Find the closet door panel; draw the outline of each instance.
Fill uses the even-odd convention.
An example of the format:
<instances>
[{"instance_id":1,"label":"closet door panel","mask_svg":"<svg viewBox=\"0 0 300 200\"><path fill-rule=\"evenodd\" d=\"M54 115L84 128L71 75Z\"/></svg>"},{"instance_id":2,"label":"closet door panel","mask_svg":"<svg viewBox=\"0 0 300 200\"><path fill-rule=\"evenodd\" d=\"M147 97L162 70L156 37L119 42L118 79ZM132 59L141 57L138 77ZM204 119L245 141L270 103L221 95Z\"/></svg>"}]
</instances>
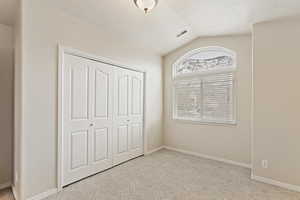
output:
<instances>
[{"instance_id":1,"label":"closet door panel","mask_svg":"<svg viewBox=\"0 0 300 200\"><path fill-rule=\"evenodd\" d=\"M71 55L65 54L64 67L64 72L63 95L64 99L63 106L63 179L63 185L67 185L71 183L111 167L112 165L112 144L113 122L113 97L114 71L113 67L108 65L87 59Z\"/></svg>"},{"instance_id":2,"label":"closet door panel","mask_svg":"<svg viewBox=\"0 0 300 200\"><path fill-rule=\"evenodd\" d=\"M131 104L131 114L134 115L141 115L142 113L142 107L143 101L142 96L143 98L142 91L143 93L142 86L142 80L138 77L134 77L136 76L132 77L131 82L132 89L131 96L132 94L131 101L132 99Z\"/></svg>"},{"instance_id":3,"label":"closet door panel","mask_svg":"<svg viewBox=\"0 0 300 200\"><path fill-rule=\"evenodd\" d=\"M114 142L113 146L114 152L114 164L118 164L141 155L143 154L143 74L129 70L118 68L115 73L116 78L115 79L115 106L114 133Z\"/></svg>"},{"instance_id":4,"label":"closet door panel","mask_svg":"<svg viewBox=\"0 0 300 200\"><path fill-rule=\"evenodd\" d=\"M128 129L128 125L124 124L126 125L120 125L118 126L117 135L117 145L118 149L117 153L120 154L128 151L128 137L129 133Z\"/></svg>"},{"instance_id":5,"label":"closet door panel","mask_svg":"<svg viewBox=\"0 0 300 200\"><path fill-rule=\"evenodd\" d=\"M102 63L94 61L89 61L92 63L91 78L91 90L90 94L92 114L91 119L90 126L92 130L91 139L91 159L90 163L91 171L95 173L99 172L111 167L113 159L112 156L113 114L113 102L114 80L114 69L112 66Z\"/></svg>"},{"instance_id":6,"label":"closet door panel","mask_svg":"<svg viewBox=\"0 0 300 200\"><path fill-rule=\"evenodd\" d=\"M80 66L73 67L71 70L71 81L70 86L71 94L71 119L74 120L84 120L88 119L89 102L88 101L89 80L89 70L88 66L84 65L80 65Z\"/></svg>"},{"instance_id":7,"label":"closet door panel","mask_svg":"<svg viewBox=\"0 0 300 200\"><path fill-rule=\"evenodd\" d=\"M94 142L95 146L94 151L94 162L96 162L104 160L109 158L109 154L108 156L109 150L109 133L108 128L102 128L100 129L95 129L94 134Z\"/></svg>"},{"instance_id":8,"label":"closet door panel","mask_svg":"<svg viewBox=\"0 0 300 200\"><path fill-rule=\"evenodd\" d=\"M128 106L129 96L129 76L125 74L118 77L118 83L117 81L118 86L117 95L117 99L116 99L118 103L117 108L118 112L117 115L118 119L120 117L126 117L128 116L129 104Z\"/></svg>"},{"instance_id":9,"label":"closet door panel","mask_svg":"<svg viewBox=\"0 0 300 200\"><path fill-rule=\"evenodd\" d=\"M141 144L142 132L142 124L140 123L132 123L131 126L131 135L132 133L131 142L131 150L135 150L136 149L141 148Z\"/></svg>"},{"instance_id":10,"label":"closet door panel","mask_svg":"<svg viewBox=\"0 0 300 200\"><path fill-rule=\"evenodd\" d=\"M89 172L90 148L90 138L91 130L89 126L90 120L90 96L90 73L91 65L87 60L71 55L65 55L64 70L63 97L63 156L63 185L66 185L85 177Z\"/></svg>"},{"instance_id":11,"label":"closet door panel","mask_svg":"<svg viewBox=\"0 0 300 200\"><path fill-rule=\"evenodd\" d=\"M142 73L131 71L131 92L130 90L131 98L131 103L130 122L131 137L130 156L131 158L139 156L143 154L143 139L144 141L143 132L143 114L144 82L144 78L143 73Z\"/></svg>"},{"instance_id":12,"label":"closet door panel","mask_svg":"<svg viewBox=\"0 0 300 200\"><path fill-rule=\"evenodd\" d=\"M130 104L129 106L130 98L129 100L130 94L130 77L126 70L120 68L116 68L114 73L115 75L115 82L114 87L115 85L114 100L114 122L113 153L113 164L116 165L123 162L127 161L129 157L129 150L128 152L129 144L129 136L130 132L129 127L128 121L129 123L129 118Z\"/></svg>"},{"instance_id":13,"label":"closet door panel","mask_svg":"<svg viewBox=\"0 0 300 200\"><path fill-rule=\"evenodd\" d=\"M97 118L103 118L107 119L108 117L109 104L110 98L109 100L110 90L110 84L109 80L111 75L108 73L96 68L95 71L94 76L95 74L95 98L94 117Z\"/></svg>"},{"instance_id":14,"label":"closet door panel","mask_svg":"<svg viewBox=\"0 0 300 200\"><path fill-rule=\"evenodd\" d=\"M80 131L71 133L70 143L71 145L71 170L73 170L77 169L81 167L84 167L88 165L88 131L86 130L84 131Z\"/></svg>"}]
</instances>

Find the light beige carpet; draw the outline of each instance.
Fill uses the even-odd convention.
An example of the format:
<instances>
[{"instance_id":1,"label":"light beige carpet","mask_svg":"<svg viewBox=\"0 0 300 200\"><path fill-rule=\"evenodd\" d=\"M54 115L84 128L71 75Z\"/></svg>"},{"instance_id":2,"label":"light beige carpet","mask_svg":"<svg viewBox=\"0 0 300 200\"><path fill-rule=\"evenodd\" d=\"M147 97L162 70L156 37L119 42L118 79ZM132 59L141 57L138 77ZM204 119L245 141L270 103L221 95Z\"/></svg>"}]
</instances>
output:
<instances>
[{"instance_id":1,"label":"light beige carpet","mask_svg":"<svg viewBox=\"0 0 300 200\"><path fill-rule=\"evenodd\" d=\"M166 150L163 150L144 157L141 157L89 178L65 188L62 192L47 199L50 200L300 200L300 193L290 191L269 185L250 180L250 170L210 160L200 158Z\"/></svg>"}]
</instances>

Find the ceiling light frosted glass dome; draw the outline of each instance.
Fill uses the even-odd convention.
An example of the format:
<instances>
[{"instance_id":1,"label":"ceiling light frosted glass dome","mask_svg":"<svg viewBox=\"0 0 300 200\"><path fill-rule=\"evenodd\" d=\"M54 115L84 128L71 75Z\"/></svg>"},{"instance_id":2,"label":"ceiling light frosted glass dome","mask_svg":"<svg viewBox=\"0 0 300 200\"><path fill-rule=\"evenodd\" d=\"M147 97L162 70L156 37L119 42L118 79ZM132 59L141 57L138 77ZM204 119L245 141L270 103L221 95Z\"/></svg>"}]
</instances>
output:
<instances>
[{"instance_id":1,"label":"ceiling light frosted glass dome","mask_svg":"<svg viewBox=\"0 0 300 200\"><path fill-rule=\"evenodd\" d=\"M146 13L147 13L151 10L157 5L158 1L159 0L134 0L135 5L139 8L141 9Z\"/></svg>"}]
</instances>

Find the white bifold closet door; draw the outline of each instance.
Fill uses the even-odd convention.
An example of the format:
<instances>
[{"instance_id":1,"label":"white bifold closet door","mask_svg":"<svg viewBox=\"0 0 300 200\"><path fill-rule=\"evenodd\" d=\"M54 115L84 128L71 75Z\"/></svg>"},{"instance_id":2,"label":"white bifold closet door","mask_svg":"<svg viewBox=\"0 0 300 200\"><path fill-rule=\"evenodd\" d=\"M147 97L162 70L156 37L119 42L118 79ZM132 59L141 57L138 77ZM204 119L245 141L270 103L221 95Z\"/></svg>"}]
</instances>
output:
<instances>
[{"instance_id":1,"label":"white bifold closet door","mask_svg":"<svg viewBox=\"0 0 300 200\"><path fill-rule=\"evenodd\" d=\"M131 159L140 155L143 153L143 86L143 74L141 73L123 69L118 69L115 74L115 86L114 117L114 121L113 154L114 164L118 164L127 160Z\"/></svg>"},{"instance_id":2,"label":"white bifold closet door","mask_svg":"<svg viewBox=\"0 0 300 200\"><path fill-rule=\"evenodd\" d=\"M76 56L65 54L64 59L63 105L63 173L63 185L67 185L74 182L91 175L102 171L127 160L134 158L143 154L143 73L128 70Z\"/></svg>"}]
</instances>

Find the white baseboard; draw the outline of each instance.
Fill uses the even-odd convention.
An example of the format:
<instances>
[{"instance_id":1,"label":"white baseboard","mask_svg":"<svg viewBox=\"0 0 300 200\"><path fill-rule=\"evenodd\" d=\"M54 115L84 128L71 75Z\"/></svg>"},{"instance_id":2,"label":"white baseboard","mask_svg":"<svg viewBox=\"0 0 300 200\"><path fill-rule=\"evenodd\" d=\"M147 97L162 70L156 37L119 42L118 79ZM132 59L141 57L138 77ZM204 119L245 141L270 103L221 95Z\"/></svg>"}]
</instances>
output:
<instances>
[{"instance_id":1,"label":"white baseboard","mask_svg":"<svg viewBox=\"0 0 300 200\"><path fill-rule=\"evenodd\" d=\"M11 187L11 182L6 182L8 183L4 183L0 184L0 190L5 189Z\"/></svg>"},{"instance_id":2,"label":"white baseboard","mask_svg":"<svg viewBox=\"0 0 300 200\"><path fill-rule=\"evenodd\" d=\"M286 183L285 183L278 181L268 178L257 176L256 176L252 174L251 177L251 179L264 183L280 187L286 189L293 191L300 192L300 186L290 184Z\"/></svg>"},{"instance_id":3,"label":"white baseboard","mask_svg":"<svg viewBox=\"0 0 300 200\"><path fill-rule=\"evenodd\" d=\"M158 151L164 149L164 146L160 146L162 147L157 148L147 152L147 153L144 154L147 155L148 155Z\"/></svg>"},{"instance_id":4,"label":"white baseboard","mask_svg":"<svg viewBox=\"0 0 300 200\"><path fill-rule=\"evenodd\" d=\"M171 150L195 156L203 158L217 161L225 163L242 167L250 169L253 167L249 164L242 163L230 160L225 159L212 156L202 154L194 152L184 150L167 146L164 146L165 149Z\"/></svg>"},{"instance_id":5,"label":"white baseboard","mask_svg":"<svg viewBox=\"0 0 300 200\"><path fill-rule=\"evenodd\" d=\"M26 199L27 200L41 200L46 198L57 193L58 191L58 189L56 188L52 189L49 190L34 196Z\"/></svg>"}]
</instances>

